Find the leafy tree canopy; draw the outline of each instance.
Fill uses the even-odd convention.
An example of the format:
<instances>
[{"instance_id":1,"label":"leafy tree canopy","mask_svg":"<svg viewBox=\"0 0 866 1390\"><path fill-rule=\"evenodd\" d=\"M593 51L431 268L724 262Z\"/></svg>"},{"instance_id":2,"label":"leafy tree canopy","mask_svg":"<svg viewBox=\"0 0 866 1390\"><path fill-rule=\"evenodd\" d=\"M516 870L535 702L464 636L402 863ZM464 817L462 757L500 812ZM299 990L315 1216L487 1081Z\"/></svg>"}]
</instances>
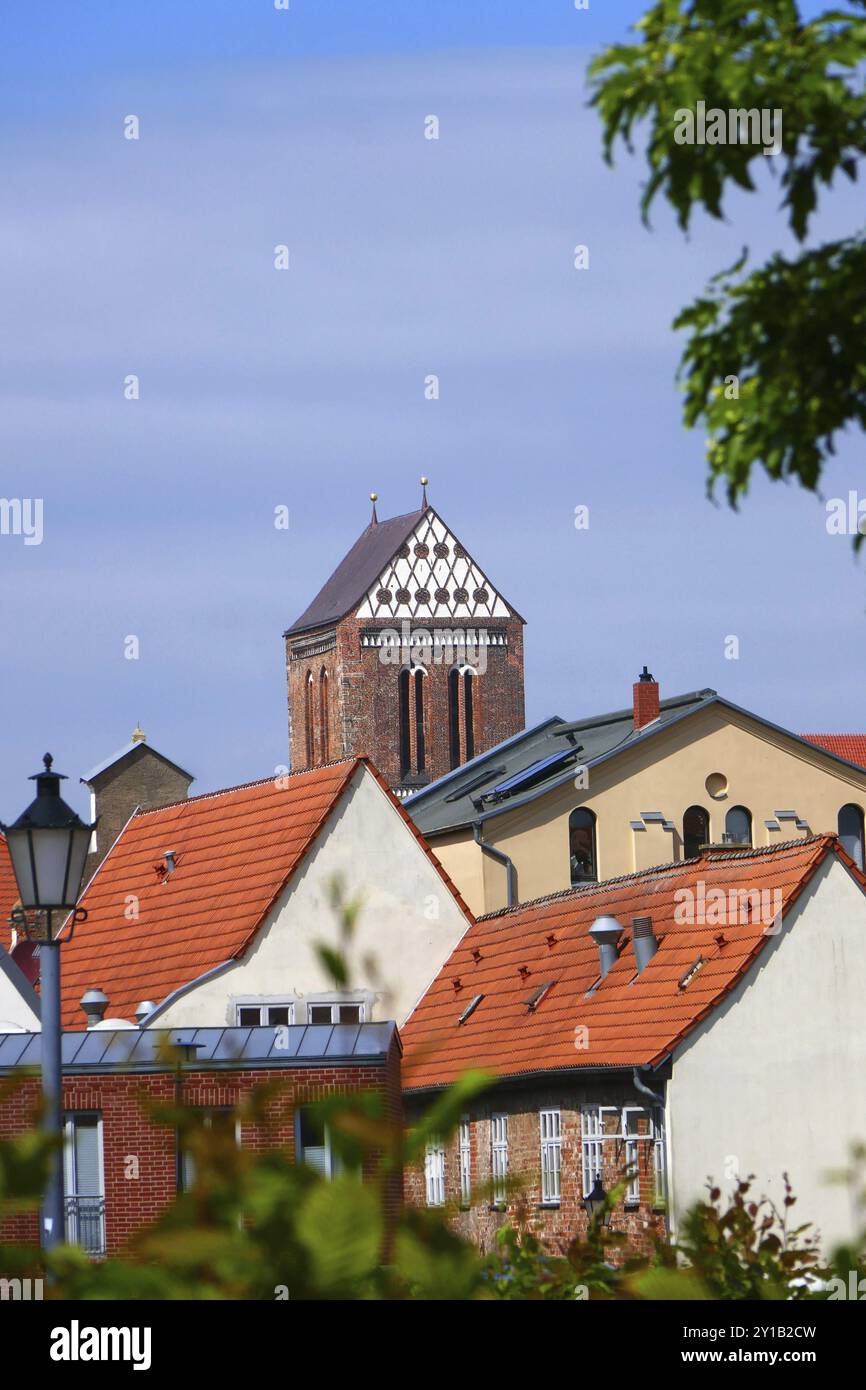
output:
<instances>
[{"instance_id":1,"label":"leafy tree canopy","mask_svg":"<svg viewBox=\"0 0 866 1390\"><path fill-rule=\"evenodd\" d=\"M592 101L603 121L605 157L610 164L620 139L631 153L636 127L646 128L648 176L641 201L644 221L659 195L671 205L683 230L688 230L695 206L722 219L724 194L731 184L754 193L756 167L767 167L781 186L782 208L796 241L806 243L819 197L839 176L855 181L866 146L866 0L854 0L805 22L795 0L658 0L636 26L638 41L611 46L591 63ZM861 226L842 239L805 248L792 257L777 253L759 268L747 270L748 252L711 281L704 295L681 311L673 326L690 333L679 368L685 391L684 422L706 428L710 492L721 481L733 506L747 490L753 467L759 464L772 479L793 478L814 491L838 433L850 425L866 426L866 237ZM751 112L763 113L778 153L768 154ZM734 114L734 125L709 118L714 111ZM690 143L686 112L696 116Z\"/></svg>"}]
</instances>

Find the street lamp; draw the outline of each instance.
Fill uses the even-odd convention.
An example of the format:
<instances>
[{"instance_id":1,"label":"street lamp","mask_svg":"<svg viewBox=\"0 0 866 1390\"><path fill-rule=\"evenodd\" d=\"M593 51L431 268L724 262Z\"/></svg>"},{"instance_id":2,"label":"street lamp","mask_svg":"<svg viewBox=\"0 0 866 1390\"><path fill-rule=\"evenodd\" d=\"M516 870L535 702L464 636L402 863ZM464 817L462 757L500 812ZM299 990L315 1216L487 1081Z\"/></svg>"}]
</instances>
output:
<instances>
[{"instance_id":1,"label":"street lamp","mask_svg":"<svg viewBox=\"0 0 866 1390\"><path fill-rule=\"evenodd\" d=\"M29 934L33 927L27 914L38 914L37 922L45 925L32 933L39 939L40 967L42 1082L45 1114L43 1124L47 1131L58 1136L62 1133L62 1044L59 940L54 933L70 913L74 922L84 920L87 914L76 906L85 863L95 825L86 825L60 797L60 781L66 778L52 770L52 756L44 755L44 769L29 780L36 780L37 796L12 826L0 826L6 838L21 903L11 916ZM47 1249L63 1241L65 1224L63 1149L59 1144L52 1156L43 1214L43 1245Z\"/></svg>"},{"instance_id":2,"label":"street lamp","mask_svg":"<svg viewBox=\"0 0 866 1390\"><path fill-rule=\"evenodd\" d=\"M596 1173L594 1186L588 1195L584 1197L582 1204L591 1224L601 1216L601 1224L604 1229L609 1228L612 1214L607 1204L607 1194L603 1186L600 1173Z\"/></svg>"}]
</instances>

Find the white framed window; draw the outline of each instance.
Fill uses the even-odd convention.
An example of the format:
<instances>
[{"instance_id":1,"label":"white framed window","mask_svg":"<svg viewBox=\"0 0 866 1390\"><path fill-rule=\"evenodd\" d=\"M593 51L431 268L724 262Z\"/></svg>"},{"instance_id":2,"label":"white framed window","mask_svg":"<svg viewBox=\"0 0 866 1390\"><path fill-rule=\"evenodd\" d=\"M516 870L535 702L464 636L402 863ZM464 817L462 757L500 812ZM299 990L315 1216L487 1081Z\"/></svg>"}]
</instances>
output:
<instances>
[{"instance_id":1,"label":"white framed window","mask_svg":"<svg viewBox=\"0 0 866 1390\"><path fill-rule=\"evenodd\" d=\"M286 1026L294 1023L294 1001L269 1000L263 1002L237 1003L236 1008L237 1025L247 1027L272 1026Z\"/></svg>"},{"instance_id":2,"label":"white framed window","mask_svg":"<svg viewBox=\"0 0 866 1390\"><path fill-rule=\"evenodd\" d=\"M596 1176L603 1173L604 1161L604 1143L606 1138L612 1137L607 1132L606 1117L611 1114L618 1115L618 1107L589 1104L581 1107L582 1173L583 1195L588 1196L595 1184Z\"/></svg>"},{"instance_id":3,"label":"white framed window","mask_svg":"<svg viewBox=\"0 0 866 1390\"><path fill-rule=\"evenodd\" d=\"M346 1173L352 1174L359 1171L347 1166L340 1154L335 1151L329 1127L310 1108L302 1107L297 1114L297 1153L298 1161L311 1167L329 1180Z\"/></svg>"},{"instance_id":4,"label":"white framed window","mask_svg":"<svg viewBox=\"0 0 866 1390\"><path fill-rule=\"evenodd\" d=\"M650 1136L649 1132L651 1127L649 1123L642 1127L642 1121L649 1120L645 1110L641 1107L632 1107L628 1106L623 1108L623 1134L625 1141L625 1165L630 1175L624 1196L625 1205L640 1205L640 1140L646 1141Z\"/></svg>"},{"instance_id":5,"label":"white framed window","mask_svg":"<svg viewBox=\"0 0 866 1390\"><path fill-rule=\"evenodd\" d=\"M65 1236L69 1243L79 1245L88 1255L102 1255L106 1249L105 1222L105 1200L102 1116L97 1112L75 1112L66 1114L64 1122L65 1216Z\"/></svg>"},{"instance_id":6,"label":"white framed window","mask_svg":"<svg viewBox=\"0 0 866 1390\"><path fill-rule=\"evenodd\" d=\"M540 1123L541 1175L542 1203L559 1204L561 1192L561 1111L557 1109L541 1109L539 1118Z\"/></svg>"},{"instance_id":7,"label":"white framed window","mask_svg":"<svg viewBox=\"0 0 866 1390\"><path fill-rule=\"evenodd\" d=\"M425 1155L425 1177L426 1201L428 1206L442 1206L445 1201L445 1151L442 1142L435 1138L428 1144Z\"/></svg>"},{"instance_id":8,"label":"white framed window","mask_svg":"<svg viewBox=\"0 0 866 1390\"><path fill-rule=\"evenodd\" d=\"M491 1116L491 1166L493 1193L493 1201L495 1205L504 1205L506 1198L506 1184L508 1172L508 1114L499 1113Z\"/></svg>"},{"instance_id":9,"label":"white framed window","mask_svg":"<svg viewBox=\"0 0 866 1390\"><path fill-rule=\"evenodd\" d=\"M667 1174L666 1141L664 1117L664 1111L659 1107L654 1110L652 1116L653 1197L653 1207L664 1207L667 1203Z\"/></svg>"},{"instance_id":10,"label":"white framed window","mask_svg":"<svg viewBox=\"0 0 866 1390\"><path fill-rule=\"evenodd\" d=\"M460 1193L461 1205L468 1207L471 1203L471 1123L468 1116L463 1116L459 1125L459 1159Z\"/></svg>"},{"instance_id":11,"label":"white framed window","mask_svg":"<svg viewBox=\"0 0 866 1390\"><path fill-rule=\"evenodd\" d=\"M198 1107L197 1112L205 1129L224 1128L234 1133L235 1145L241 1147L241 1125L235 1114L233 1107ZM181 1144L179 1157L178 1182L178 1191L188 1192L195 1182L196 1172L195 1162L193 1154Z\"/></svg>"},{"instance_id":12,"label":"white framed window","mask_svg":"<svg viewBox=\"0 0 866 1390\"><path fill-rule=\"evenodd\" d=\"M307 1004L307 1023L320 1025L333 1024L357 1024L365 1021L365 1007L362 1001L324 1001Z\"/></svg>"}]
</instances>

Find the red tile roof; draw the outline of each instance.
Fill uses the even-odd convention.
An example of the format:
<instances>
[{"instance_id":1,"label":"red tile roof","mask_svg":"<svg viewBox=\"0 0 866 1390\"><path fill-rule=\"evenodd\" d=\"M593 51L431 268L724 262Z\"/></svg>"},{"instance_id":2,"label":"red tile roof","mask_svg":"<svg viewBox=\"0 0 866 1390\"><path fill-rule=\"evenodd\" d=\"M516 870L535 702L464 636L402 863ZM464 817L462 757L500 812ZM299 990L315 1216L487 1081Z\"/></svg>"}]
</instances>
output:
<instances>
[{"instance_id":1,"label":"red tile roof","mask_svg":"<svg viewBox=\"0 0 866 1390\"><path fill-rule=\"evenodd\" d=\"M136 1006L147 998L159 1003L174 991L225 962L242 955L359 767L364 765L376 779L470 921L471 914L420 833L369 759L360 758L207 794L133 816L94 875L80 902L89 915L64 944L62 955L63 1026L78 1027L82 1020L79 1000L86 989L97 986L109 997L108 1016L133 1020ZM175 851L177 869L163 882L154 870L169 849ZM124 916L129 894L138 899L138 921Z\"/></svg>"},{"instance_id":2,"label":"red tile roof","mask_svg":"<svg viewBox=\"0 0 866 1390\"><path fill-rule=\"evenodd\" d=\"M866 767L866 734L802 734L802 738L850 762Z\"/></svg>"},{"instance_id":3,"label":"red tile roof","mask_svg":"<svg viewBox=\"0 0 866 1390\"><path fill-rule=\"evenodd\" d=\"M10 914L19 898L17 886L5 837L0 834L0 946L8 950L11 942L11 929L9 925Z\"/></svg>"},{"instance_id":4,"label":"red tile roof","mask_svg":"<svg viewBox=\"0 0 866 1390\"><path fill-rule=\"evenodd\" d=\"M62 970L64 1027L81 1024L80 997L87 988L98 987L109 996L108 1015L133 1019L136 1006L145 998L159 1002L176 989L242 952L347 785L358 763L350 761L280 779L273 778L133 815L91 881L80 902L89 915L64 945ZM175 850L177 869L163 882L155 870L167 850ZM129 894L138 899L138 920L126 918Z\"/></svg>"},{"instance_id":5,"label":"red tile roof","mask_svg":"<svg viewBox=\"0 0 866 1390\"><path fill-rule=\"evenodd\" d=\"M654 1065L730 990L768 940L760 909L755 922L720 926L714 918L712 898L701 915L712 920L685 924L675 920L679 889L699 895L698 883L728 891L769 890L765 903L771 921L779 889L782 914L787 911L828 853L837 853L866 892L866 881L832 836L824 835L763 850L707 852L701 859L657 868L597 885L587 885L481 918L462 940L402 1030L404 1049L403 1080L408 1089L448 1084L470 1067L488 1068L502 1076L579 1067ZM599 953L588 929L600 914L615 915L623 927L619 959L594 993L585 997L599 976ZM630 940L632 916L650 915L660 946L638 979ZM547 982L554 983L533 1012L526 1001ZM463 1024L458 1018L477 994L485 996ZM683 987L679 984L701 958L704 962Z\"/></svg>"}]
</instances>

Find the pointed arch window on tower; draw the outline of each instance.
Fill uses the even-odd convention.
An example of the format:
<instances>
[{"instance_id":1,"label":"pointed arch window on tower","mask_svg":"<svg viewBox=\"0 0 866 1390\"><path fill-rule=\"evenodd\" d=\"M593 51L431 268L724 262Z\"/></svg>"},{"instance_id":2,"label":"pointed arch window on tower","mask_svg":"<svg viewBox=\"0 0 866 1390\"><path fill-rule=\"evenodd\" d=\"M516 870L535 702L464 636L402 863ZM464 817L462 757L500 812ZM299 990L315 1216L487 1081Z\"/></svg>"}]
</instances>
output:
<instances>
[{"instance_id":1,"label":"pointed arch window on tower","mask_svg":"<svg viewBox=\"0 0 866 1390\"><path fill-rule=\"evenodd\" d=\"M426 766L425 691L426 670L422 667L404 667L400 672L398 685L399 717L400 764L402 778L423 772Z\"/></svg>"},{"instance_id":2,"label":"pointed arch window on tower","mask_svg":"<svg viewBox=\"0 0 866 1390\"><path fill-rule=\"evenodd\" d=\"M314 680L312 671L308 671L305 680L305 737L306 767L313 767L315 754L314 707L314 695L313 688Z\"/></svg>"},{"instance_id":3,"label":"pointed arch window on tower","mask_svg":"<svg viewBox=\"0 0 866 1390\"><path fill-rule=\"evenodd\" d=\"M330 760L329 739L329 692L328 673L323 666L319 678L319 709L320 731L320 763L325 764Z\"/></svg>"},{"instance_id":4,"label":"pointed arch window on tower","mask_svg":"<svg viewBox=\"0 0 866 1390\"><path fill-rule=\"evenodd\" d=\"M449 739L451 768L455 768L475 757L475 722L478 699L477 674L472 666L454 667L449 674Z\"/></svg>"}]
</instances>

